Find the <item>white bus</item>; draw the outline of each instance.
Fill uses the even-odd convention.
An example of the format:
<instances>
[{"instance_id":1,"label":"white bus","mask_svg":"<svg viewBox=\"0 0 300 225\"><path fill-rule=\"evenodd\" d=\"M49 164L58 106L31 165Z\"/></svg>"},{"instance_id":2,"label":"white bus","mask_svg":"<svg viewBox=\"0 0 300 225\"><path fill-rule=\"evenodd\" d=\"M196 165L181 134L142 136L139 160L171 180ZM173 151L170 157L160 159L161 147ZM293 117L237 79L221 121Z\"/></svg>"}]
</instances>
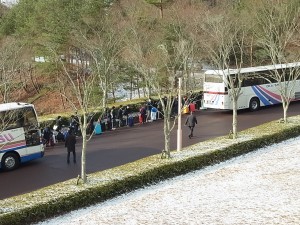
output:
<instances>
[{"instance_id":1,"label":"white bus","mask_svg":"<svg viewBox=\"0 0 300 225\"><path fill-rule=\"evenodd\" d=\"M30 161L36 159L44 157L44 147L41 140L41 132L39 128L39 124L37 119L37 115L34 107L32 104L24 103L20 103L15 102L11 103L0 104L0 168L3 170L11 170L15 169L22 163Z\"/></svg>"},{"instance_id":2,"label":"white bus","mask_svg":"<svg viewBox=\"0 0 300 225\"><path fill-rule=\"evenodd\" d=\"M274 71L284 74L288 81L290 73L296 70L299 74L300 62L295 63L281 64L244 68L242 68L238 71L237 69L221 70L207 70L204 75L203 94L203 107L206 108L232 110L233 106L231 96L231 90L228 86L228 76L236 77L240 75L242 81L241 90L241 94L238 99L237 105L237 109L243 109L248 108L252 111L258 110L262 106L274 105L282 103L278 87L278 79L274 79ZM298 76L297 82L293 91L292 101L299 100L300 98L300 79Z\"/></svg>"}]
</instances>

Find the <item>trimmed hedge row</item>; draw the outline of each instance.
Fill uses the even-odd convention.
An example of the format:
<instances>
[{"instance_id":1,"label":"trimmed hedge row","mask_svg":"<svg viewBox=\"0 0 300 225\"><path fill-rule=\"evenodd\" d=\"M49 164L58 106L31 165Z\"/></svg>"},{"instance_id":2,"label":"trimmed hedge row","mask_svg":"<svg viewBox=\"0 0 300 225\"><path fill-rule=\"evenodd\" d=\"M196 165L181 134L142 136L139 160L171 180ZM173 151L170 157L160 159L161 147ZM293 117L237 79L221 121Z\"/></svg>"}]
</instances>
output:
<instances>
[{"instance_id":1,"label":"trimmed hedge row","mask_svg":"<svg viewBox=\"0 0 300 225\"><path fill-rule=\"evenodd\" d=\"M127 176L126 179L113 179L107 183L105 183L92 187L90 187L75 193L71 193L67 196L60 197L45 203L38 203L35 205L19 210L7 213L0 214L0 225L22 224L28 224L36 222L75 210L84 207L107 200L120 195L157 182L193 171L211 165L215 164L252 151L265 146L283 141L300 135L300 125L296 125L284 127L281 131L276 131L270 134L266 134L252 139L236 143L226 147L190 157L187 157L181 161L171 162L171 160L161 159L159 166L157 166L157 158L152 168L142 169L137 173ZM143 159L148 165L151 164L151 160L155 161L153 156ZM136 168L137 164L136 162L134 165L128 164L128 167Z\"/></svg>"}]
</instances>

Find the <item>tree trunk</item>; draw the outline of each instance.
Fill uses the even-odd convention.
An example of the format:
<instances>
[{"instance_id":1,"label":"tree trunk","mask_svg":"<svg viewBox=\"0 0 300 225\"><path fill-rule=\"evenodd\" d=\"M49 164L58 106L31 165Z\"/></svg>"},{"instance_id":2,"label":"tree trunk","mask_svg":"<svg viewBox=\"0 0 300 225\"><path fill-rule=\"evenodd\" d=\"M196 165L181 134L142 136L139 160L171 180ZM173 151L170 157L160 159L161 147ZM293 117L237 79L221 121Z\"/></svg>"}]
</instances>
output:
<instances>
[{"instance_id":1,"label":"tree trunk","mask_svg":"<svg viewBox=\"0 0 300 225\"><path fill-rule=\"evenodd\" d=\"M107 108L106 107L107 97L107 91L105 88L103 91L102 105L103 109Z\"/></svg>"},{"instance_id":2,"label":"tree trunk","mask_svg":"<svg viewBox=\"0 0 300 225\"><path fill-rule=\"evenodd\" d=\"M137 86L138 96L139 100L141 98L140 93L139 80L137 76Z\"/></svg>"},{"instance_id":3,"label":"tree trunk","mask_svg":"<svg viewBox=\"0 0 300 225\"><path fill-rule=\"evenodd\" d=\"M33 68L30 67L29 70L30 79L33 86L37 94L40 92L38 83L37 83L35 78L34 80L33 72Z\"/></svg>"},{"instance_id":4,"label":"tree trunk","mask_svg":"<svg viewBox=\"0 0 300 225\"><path fill-rule=\"evenodd\" d=\"M232 129L233 139L236 139L237 137L237 100L238 99L234 98L233 103L233 114Z\"/></svg>"},{"instance_id":5,"label":"tree trunk","mask_svg":"<svg viewBox=\"0 0 300 225\"><path fill-rule=\"evenodd\" d=\"M285 101L282 102L283 108L283 119L284 123L287 123L287 111L289 106L287 102Z\"/></svg>"},{"instance_id":6,"label":"tree trunk","mask_svg":"<svg viewBox=\"0 0 300 225\"><path fill-rule=\"evenodd\" d=\"M165 116L164 119L164 134L165 142L164 140L165 145L164 146L163 155L166 154L164 155L168 158L170 158L170 128L169 123L170 118L169 116Z\"/></svg>"},{"instance_id":7,"label":"tree trunk","mask_svg":"<svg viewBox=\"0 0 300 225\"><path fill-rule=\"evenodd\" d=\"M87 135L86 131L87 123L87 116L85 112L83 116L84 118L83 123L81 127L82 139L82 149L81 166L81 178L84 184L85 183L87 182L86 169L86 159L87 141Z\"/></svg>"},{"instance_id":8,"label":"tree trunk","mask_svg":"<svg viewBox=\"0 0 300 225\"><path fill-rule=\"evenodd\" d=\"M132 100L133 92L133 80L131 76L130 81L130 100Z\"/></svg>"},{"instance_id":9,"label":"tree trunk","mask_svg":"<svg viewBox=\"0 0 300 225\"><path fill-rule=\"evenodd\" d=\"M60 92L61 102L64 110L65 108L66 110L66 107L64 101L64 97L60 88Z\"/></svg>"}]
</instances>

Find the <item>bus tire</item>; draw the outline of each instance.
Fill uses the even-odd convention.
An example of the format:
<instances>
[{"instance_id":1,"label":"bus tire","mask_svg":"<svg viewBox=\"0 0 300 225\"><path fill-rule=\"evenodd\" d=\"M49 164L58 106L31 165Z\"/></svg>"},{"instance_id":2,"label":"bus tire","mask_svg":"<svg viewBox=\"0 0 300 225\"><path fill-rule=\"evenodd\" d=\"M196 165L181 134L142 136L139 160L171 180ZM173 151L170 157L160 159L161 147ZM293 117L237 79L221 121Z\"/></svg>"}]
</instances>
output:
<instances>
[{"instance_id":1,"label":"bus tire","mask_svg":"<svg viewBox=\"0 0 300 225\"><path fill-rule=\"evenodd\" d=\"M250 112L251 111L257 111L260 107L260 102L258 98L256 97L255 97L251 99L249 105Z\"/></svg>"},{"instance_id":2,"label":"bus tire","mask_svg":"<svg viewBox=\"0 0 300 225\"><path fill-rule=\"evenodd\" d=\"M1 167L6 171L14 170L15 169L19 166L20 162L18 155L15 153L6 153L3 157L1 163Z\"/></svg>"}]
</instances>

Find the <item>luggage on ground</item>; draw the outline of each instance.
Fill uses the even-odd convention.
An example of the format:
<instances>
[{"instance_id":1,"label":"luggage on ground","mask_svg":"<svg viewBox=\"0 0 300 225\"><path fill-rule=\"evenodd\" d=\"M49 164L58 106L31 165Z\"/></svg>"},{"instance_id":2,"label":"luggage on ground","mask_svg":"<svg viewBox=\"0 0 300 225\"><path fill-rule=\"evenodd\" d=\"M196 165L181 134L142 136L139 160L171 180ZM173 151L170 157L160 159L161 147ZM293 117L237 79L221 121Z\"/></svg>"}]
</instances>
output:
<instances>
[{"instance_id":1,"label":"luggage on ground","mask_svg":"<svg viewBox=\"0 0 300 225\"><path fill-rule=\"evenodd\" d=\"M134 126L134 119L131 115L128 119L128 126L130 127Z\"/></svg>"}]
</instances>

